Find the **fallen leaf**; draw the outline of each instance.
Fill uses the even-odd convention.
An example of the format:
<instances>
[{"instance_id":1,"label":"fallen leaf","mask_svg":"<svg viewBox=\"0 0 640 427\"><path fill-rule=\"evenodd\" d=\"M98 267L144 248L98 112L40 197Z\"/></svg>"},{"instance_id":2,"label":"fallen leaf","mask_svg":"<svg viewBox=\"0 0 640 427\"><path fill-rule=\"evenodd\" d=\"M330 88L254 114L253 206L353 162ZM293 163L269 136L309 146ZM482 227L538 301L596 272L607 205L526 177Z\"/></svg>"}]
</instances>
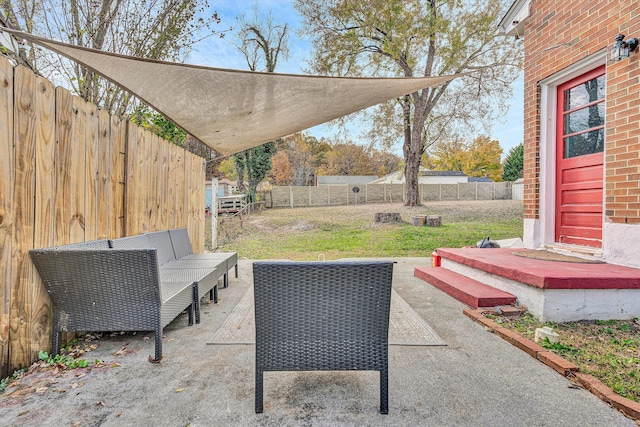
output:
<instances>
[{"instance_id":1,"label":"fallen leaf","mask_svg":"<svg viewBox=\"0 0 640 427\"><path fill-rule=\"evenodd\" d=\"M120 417L122 413L123 412L119 411L115 414L116 417Z\"/></svg>"},{"instance_id":2,"label":"fallen leaf","mask_svg":"<svg viewBox=\"0 0 640 427\"><path fill-rule=\"evenodd\" d=\"M112 369L113 368L118 367L121 365L118 363L115 363L111 364Z\"/></svg>"},{"instance_id":3,"label":"fallen leaf","mask_svg":"<svg viewBox=\"0 0 640 427\"><path fill-rule=\"evenodd\" d=\"M60 392L58 393L66 393L66 389L61 389L56 391Z\"/></svg>"},{"instance_id":4,"label":"fallen leaf","mask_svg":"<svg viewBox=\"0 0 640 427\"><path fill-rule=\"evenodd\" d=\"M123 347L114 354L117 356L124 354L126 351L126 347Z\"/></svg>"},{"instance_id":5,"label":"fallen leaf","mask_svg":"<svg viewBox=\"0 0 640 427\"><path fill-rule=\"evenodd\" d=\"M72 427L79 427L81 426L81 422L79 421L78 421L74 423L73 422Z\"/></svg>"},{"instance_id":6,"label":"fallen leaf","mask_svg":"<svg viewBox=\"0 0 640 427\"><path fill-rule=\"evenodd\" d=\"M27 414L29 411L22 411L24 412L20 412L18 415L18 416L22 416Z\"/></svg>"},{"instance_id":7,"label":"fallen leaf","mask_svg":"<svg viewBox=\"0 0 640 427\"><path fill-rule=\"evenodd\" d=\"M104 407L105 405L103 401L100 401L96 404L99 406L100 406Z\"/></svg>"},{"instance_id":8,"label":"fallen leaf","mask_svg":"<svg viewBox=\"0 0 640 427\"><path fill-rule=\"evenodd\" d=\"M145 339L145 341L150 339L150 337L148 336L146 336L142 338L144 341Z\"/></svg>"},{"instance_id":9,"label":"fallen leaf","mask_svg":"<svg viewBox=\"0 0 640 427\"><path fill-rule=\"evenodd\" d=\"M70 387L72 390L77 388L79 386L77 382L73 383L70 386Z\"/></svg>"},{"instance_id":10,"label":"fallen leaf","mask_svg":"<svg viewBox=\"0 0 640 427\"><path fill-rule=\"evenodd\" d=\"M167 340L167 342L171 342L175 340L175 338L171 338Z\"/></svg>"},{"instance_id":11,"label":"fallen leaf","mask_svg":"<svg viewBox=\"0 0 640 427\"><path fill-rule=\"evenodd\" d=\"M76 378L82 378L86 376L86 373L79 373L81 374L76 374Z\"/></svg>"},{"instance_id":12,"label":"fallen leaf","mask_svg":"<svg viewBox=\"0 0 640 427\"><path fill-rule=\"evenodd\" d=\"M177 390L176 388L176 393L179 393L184 391L186 389L184 388L178 388Z\"/></svg>"},{"instance_id":13,"label":"fallen leaf","mask_svg":"<svg viewBox=\"0 0 640 427\"><path fill-rule=\"evenodd\" d=\"M41 387L36 388L36 393L41 394L45 393L49 388L45 386Z\"/></svg>"}]
</instances>

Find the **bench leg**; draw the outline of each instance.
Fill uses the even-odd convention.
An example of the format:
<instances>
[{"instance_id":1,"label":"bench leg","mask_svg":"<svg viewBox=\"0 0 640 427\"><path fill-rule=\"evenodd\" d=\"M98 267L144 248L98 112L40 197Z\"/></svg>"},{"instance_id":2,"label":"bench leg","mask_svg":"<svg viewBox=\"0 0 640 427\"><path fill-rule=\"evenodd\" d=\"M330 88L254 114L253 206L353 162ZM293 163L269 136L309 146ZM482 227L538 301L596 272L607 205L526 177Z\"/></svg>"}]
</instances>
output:
<instances>
[{"instance_id":1,"label":"bench leg","mask_svg":"<svg viewBox=\"0 0 640 427\"><path fill-rule=\"evenodd\" d=\"M218 292L217 283L212 289L210 292L210 300L213 300L214 303L218 303Z\"/></svg>"},{"instance_id":2,"label":"bench leg","mask_svg":"<svg viewBox=\"0 0 640 427\"><path fill-rule=\"evenodd\" d=\"M255 388L255 413L263 413L263 372L256 369Z\"/></svg>"},{"instance_id":3,"label":"bench leg","mask_svg":"<svg viewBox=\"0 0 640 427\"><path fill-rule=\"evenodd\" d=\"M192 302L188 308L188 325L191 326L193 325L194 321L194 307L195 303ZM199 318L199 314L198 312L198 316Z\"/></svg>"},{"instance_id":4,"label":"bench leg","mask_svg":"<svg viewBox=\"0 0 640 427\"><path fill-rule=\"evenodd\" d=\"M60 351L60 349L61 331L54 327L53 332L52 341L52 345L51 354L54 355L58 355Z\"/></svg>"},{"instance_id":5,"label":"bench leg","mask_svg":"<svg viewBox=\"0 0 640 427\"><path fill-rule=\"evenodd\" d=\"M194 304L195 318L196 324L200 324L200 303L199 292L199 288L197 283L194 283L193 290L193 298ZM188 324L192 325L192 321Z\"/></svg>"},{"instance_id":6,"label":"bench leg","mask_svg":"<svg viewBox=\"0 0 640 427\"><path fill-rule=\"evenodd\" d=\"M155 357L154 361L159 363L162 358L162 328L160 328L155 331Z\"/></svg>"},{"instance_id":7,"label":"bench leg","mask_svg":"<svg viewBox=\"0 0 640 427\"><path fill-rule=\"evenodd\" d=\"M388 414L388 367L384 367L380 372L380 414Z\"/></svg>"},{"instance_id":8,"label":"bench leg","mask_svg":"<svg viewBox=\"0 0 640 427\"><path fill-rule=\"evenodd\" d=\"M226 272L223 277L223 286L224 288L228 288L228 272Z\"/></svg>"},{"instance_id":9,"label":"bench leg","mask_svg":"<svg viewBox=\"0 0 640 427\"><path fill-rule=\"evenodd\" d=\"M235 278L238 278L238 264L236 264L235 267Z\"/></svg>"}]
</instances>

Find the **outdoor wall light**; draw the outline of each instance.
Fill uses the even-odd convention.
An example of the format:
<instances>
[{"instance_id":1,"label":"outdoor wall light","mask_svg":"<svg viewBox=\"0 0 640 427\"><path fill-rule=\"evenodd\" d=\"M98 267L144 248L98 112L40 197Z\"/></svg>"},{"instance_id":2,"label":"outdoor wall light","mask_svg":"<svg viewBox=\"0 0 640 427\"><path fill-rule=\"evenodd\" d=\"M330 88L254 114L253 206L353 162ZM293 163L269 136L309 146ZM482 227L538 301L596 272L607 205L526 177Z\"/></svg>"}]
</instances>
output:
<instances>
[{"instance_id":1,"label":"outdoor wall light","mask_svg":"<svg viewBox=\"0 0 640 427\"><path fill-rule=\"evenodd\" d=\"M614 61L618 61L625 58L629 58L630 52L633 52L637 48L638 44L638 38L629 38L628 40L624 41L625 36L622 34L618 34L615 39L615 41L610 50L610 60Z\"/></svg>"}]
</instances>

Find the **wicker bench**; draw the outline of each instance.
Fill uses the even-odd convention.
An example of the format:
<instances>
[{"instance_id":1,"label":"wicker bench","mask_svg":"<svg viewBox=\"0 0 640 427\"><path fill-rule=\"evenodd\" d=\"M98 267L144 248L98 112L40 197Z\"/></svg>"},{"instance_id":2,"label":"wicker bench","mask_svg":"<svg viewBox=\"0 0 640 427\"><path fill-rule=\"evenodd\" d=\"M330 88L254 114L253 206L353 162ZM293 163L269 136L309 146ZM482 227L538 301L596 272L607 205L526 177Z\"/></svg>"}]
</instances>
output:
<instances>
[{"instance_id":1,"label":"wicker bench","mask_svg":"<svg viewBox=\"0 0 640 427\"><path fill-rule=\"evenodd\" d=\"M380 372L380 413L388 414L388 335L393 263L384 261L378 262L363 262L257 262L253 264L256 339L255 406L256 413L263 412L263 372L270 371L349 370L368 370Z\"/></svg>"},{"instance_id":2,"label":"wicker bench","mask_svg":"<svg viewBox=\"0 0 640 427\"><path fill-rule=\"evenodd\" d=\"M162 359L162 329L187 308L189 315L189 325L193 323L194 289L192 281L161 281L156 249L112 249L101 240L100 244L92 242L42 249L31 250L30 255L52 301L53 309L53 324L52 353L59 354L61 333L68 331L155 331L155 361Z\"/></svg>"},{"instance_id":3,"label":"wicker bench","mask_svg":"<svg viewBox=\"0 0 640 427\"><path fill-rule=\"evenodd\" d=\"M228 271L233 267L235 271L235 278L238 278L238 273L237 252L231 252L199 253L193 253L192 247L186 227L177 229L169 230L169 233L174 253L176 259L200 261L207 260L223 260L225 264L224 271L225 273L223 277L224 288L228 288Z\"/></svg>"},{"instance_id":4,"label":"wicker bench","mask_svg":"<svg viewBox=\"0 0 640 427\"><path fill-rule=\"evenodd\" d=\"M192 254L191 247L186 228L176 230L160 231L116 239L110 241L110 246L117 249L148 248L154 248L158 250L159 272L162 280L192 280L194 285L194 307L196 323L200 323L200 301L207 293L212 301L217 303L218 297L217 287L218 279L222 277L226 286L228 282L227 276L229 265L232 261L236 263L236 275L237 273L237 257L235 252L219 254ZM189 250L185 249L185 245L188 245Z\"/></svg>"}]
</instances>

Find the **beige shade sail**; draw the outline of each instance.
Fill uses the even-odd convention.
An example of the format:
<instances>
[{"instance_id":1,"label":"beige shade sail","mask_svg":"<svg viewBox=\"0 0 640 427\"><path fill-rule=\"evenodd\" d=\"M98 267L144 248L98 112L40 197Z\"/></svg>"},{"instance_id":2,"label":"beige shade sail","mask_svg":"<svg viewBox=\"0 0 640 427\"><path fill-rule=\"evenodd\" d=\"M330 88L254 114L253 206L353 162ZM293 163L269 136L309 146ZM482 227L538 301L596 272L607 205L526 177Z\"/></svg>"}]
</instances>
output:
<instances>
[{"instance_id":1,"label":"beige shade sail","mask_svg":"<svg viewBox=\"0 0 640 427\"><path fill-rule=\"evenodd\" d=\"M327 77L242 71L160 61L121 55L72 45L4 28L19 38L23 38L60 54L98 73L139 98L189 133L222 155L232 154L329 121L385 101L426 88L440 86L459 75L415 78L359 78Z\"/></svg>"}]
</instances>

